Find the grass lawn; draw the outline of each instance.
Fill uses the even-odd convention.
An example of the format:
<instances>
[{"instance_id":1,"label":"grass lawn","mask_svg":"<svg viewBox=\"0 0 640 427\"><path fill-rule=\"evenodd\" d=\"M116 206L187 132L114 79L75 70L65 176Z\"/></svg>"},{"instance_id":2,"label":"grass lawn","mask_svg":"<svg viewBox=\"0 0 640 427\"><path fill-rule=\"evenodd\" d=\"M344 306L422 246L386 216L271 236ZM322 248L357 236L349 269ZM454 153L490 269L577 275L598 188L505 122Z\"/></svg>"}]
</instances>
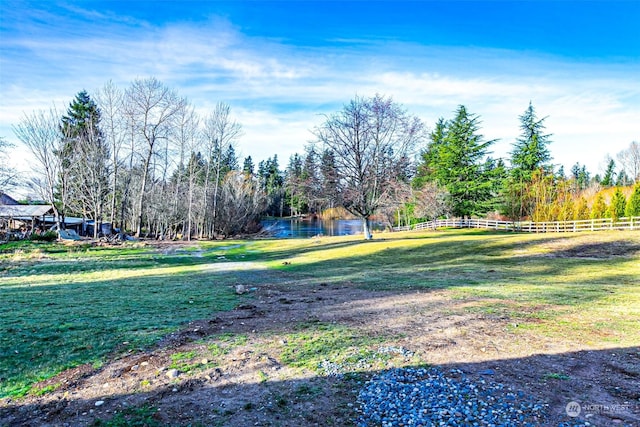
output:
<instances>
[{"instance_id":1,"label":"grass lawn","mask_svg":"<svg viewBox=\"0 0 640 427\"><path fill-rule=\"evenodd\" d=\"M51 244L8 244L0 247L0 397L26 395L37 381L50 377L67 368L87 363L99 366L110 357L149 346L188 321L212 317L219 311L230 310L252 295L235 295L234 285L259 286L264 283L312 288L326 283L349 284L366 289L395 292L436 289L446 292L451 300L466 302L457 309L508 316L521 321L523 330L558 339L570 339L593 346L640 346L640 232L611 232L533 235L460 230L438 232L378 234L373 241L362 241L359 236L311 239L204 242L156 248L140 244L113 248ZM345 327L322 331L323 346L356 347L361 344ZM303 349L315 342L292 324L290 342ZM313 351L306 363L303 350L291 364L315 364Z\"/></svg>"}]
</instances>

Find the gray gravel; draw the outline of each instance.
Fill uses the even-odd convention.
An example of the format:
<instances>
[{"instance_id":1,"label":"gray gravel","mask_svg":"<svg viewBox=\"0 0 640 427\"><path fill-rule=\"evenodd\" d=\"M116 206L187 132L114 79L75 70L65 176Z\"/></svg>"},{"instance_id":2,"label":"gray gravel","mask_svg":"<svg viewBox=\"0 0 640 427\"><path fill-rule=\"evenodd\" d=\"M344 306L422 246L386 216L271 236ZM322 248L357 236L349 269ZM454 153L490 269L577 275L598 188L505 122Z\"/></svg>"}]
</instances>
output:
<instances>
[{"instance_id":1,"label":"gray gravel","mask_svg":"<svg viewBox=\"0 0 640 427\"><path fill-rule=\"evenodd\" d=\"M383 426L537 426L545 423L545 415L548 405L536 402L521 392L514 392L502 384L490 382L481 378L473 380L465 376L462 371L454 369L445 372L436 368L404 368L388 370L377 375L365 383L358 396L357 408L360 415L356 421L358 427ZM587 425L579 422L560 425L574 427Z\"/></svg>"}]
</instances>

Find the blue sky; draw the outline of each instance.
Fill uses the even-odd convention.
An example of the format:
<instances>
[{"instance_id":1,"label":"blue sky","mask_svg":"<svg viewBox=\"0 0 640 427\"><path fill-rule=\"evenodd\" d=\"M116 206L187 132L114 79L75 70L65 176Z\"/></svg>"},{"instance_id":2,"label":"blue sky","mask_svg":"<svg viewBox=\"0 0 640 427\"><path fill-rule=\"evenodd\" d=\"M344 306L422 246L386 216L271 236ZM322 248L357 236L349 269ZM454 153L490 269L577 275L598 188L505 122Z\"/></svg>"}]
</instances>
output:
<instances>
[{"instance_id":1,"label":"blue sky","mask_svg":"<svg viewBox=\"0 0 640 427\"><path fill-rule=\"evenodd\" d=\"M0 135L17 144L11 128L23 114L55 105L63 110L79 90L95 92L110 80L124 88L135 78L154 76L190 100L200 112L206 113L219 101L227 102L245 131L238 145L242 156L250 155L259 160L278 153L282 167L291 153L300 152L313 135L308 131L321 122L323 115L337 110L354 96L389 95L432 127L438 117L449 118L460 103L481 118L484 137L499 140L493 147L493 157L506 157L518 132L518 117L531 101L553 135L550 148L556 162L568 168L577 161L597 173L606 154L614 155L640 137L640 1L409 1L323 1L248 2L192 1L1 1L0 8ZM24 151L18 146L12 155L21 166Z\"/></svg>"}]
</instances>

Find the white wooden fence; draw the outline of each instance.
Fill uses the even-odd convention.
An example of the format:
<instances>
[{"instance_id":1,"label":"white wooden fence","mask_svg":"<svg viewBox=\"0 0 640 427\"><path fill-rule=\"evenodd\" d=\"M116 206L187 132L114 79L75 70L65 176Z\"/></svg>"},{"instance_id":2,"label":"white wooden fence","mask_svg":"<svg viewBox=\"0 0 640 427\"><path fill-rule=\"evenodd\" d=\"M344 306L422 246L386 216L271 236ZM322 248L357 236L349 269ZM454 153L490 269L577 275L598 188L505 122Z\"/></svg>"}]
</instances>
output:
<instances>
[{"instance_id":1,"label":"white wooden fence","mask_svg":"<svg viewBox=\"0 0 640 427\"><path fill-rule=\"evenodd\" d=\"M621 218L614 222L611 218L568 221L560 221L538 222L527 221L521 222L492 220L484 219L440 219L432 221L415 224L410 226L394 227L394 231L425 230L431 230L439 228L478 228L510 231L540 233L553 232L571 232L586 231L609 230L640 230L640 217L627 217Z\"/></svg>"}]
</instances>

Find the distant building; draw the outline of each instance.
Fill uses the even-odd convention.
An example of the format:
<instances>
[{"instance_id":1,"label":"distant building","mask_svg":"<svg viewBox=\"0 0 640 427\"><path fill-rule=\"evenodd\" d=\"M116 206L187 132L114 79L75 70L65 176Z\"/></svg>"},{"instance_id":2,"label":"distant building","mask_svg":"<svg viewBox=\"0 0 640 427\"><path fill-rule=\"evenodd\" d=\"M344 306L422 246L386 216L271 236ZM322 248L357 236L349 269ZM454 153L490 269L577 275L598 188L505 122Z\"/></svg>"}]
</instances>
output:
<instances>
[{"instance_id":1,"label":"distant building","mask_svg":"<svg viewBox=\"0 0 640 427\"><path fill-rule=\"evenodd\" d=\"M8 233L13 234L19 233L23 235L27 234L32 231L36 231L57 230L55 217L53 208L48 204L31 204L27 205L21 204L11 197L3 193L0 193L0 234ZM65 216L63 229L72 230L80 236L93 236L95 221L77 217ZM99 223L99 235L111 235L118 231L113 229L111 223Z\"/></svg>"},{"instance_id":2,"label":"distant building","mask_svg":"<svg viewBox=\"0 0 640 427\"><path fill-rule=\"evenodd\" d=\"M34 230L38 227L42 227L46 222L46 215L53 215L53 208L49 205L23 205L5 193L0 193L0 231L4 230L6 233L10 233L14 230Z\"/></svg>"}]
</instances>

